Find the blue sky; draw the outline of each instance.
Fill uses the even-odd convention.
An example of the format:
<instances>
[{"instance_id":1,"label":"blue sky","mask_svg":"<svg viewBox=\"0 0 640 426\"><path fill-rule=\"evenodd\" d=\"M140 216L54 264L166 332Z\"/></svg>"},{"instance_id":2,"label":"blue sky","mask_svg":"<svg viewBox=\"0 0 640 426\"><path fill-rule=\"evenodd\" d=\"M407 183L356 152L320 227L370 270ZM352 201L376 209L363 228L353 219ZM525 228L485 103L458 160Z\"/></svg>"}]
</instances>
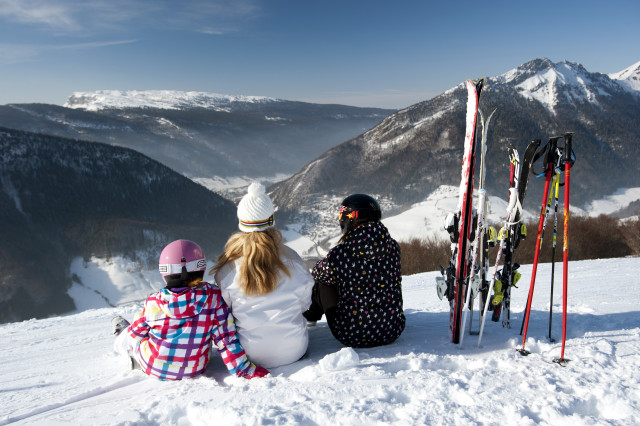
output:
<instances>
[{"instance_id":1,"label":"blue sky","mask_svg":"<svg viewBox=\"0 0 640 426\"><path fill-rule=\"evenodd\" d=\"M254 95L312 102L400 108L431 98L469 78L498 75L538 57L579 62L592 72L614 73L640 61L640 0L481 1L345 0L209 0L0 0L0 104L37 102L63 104L73 92L112 89L201 91L236 95Z\"/></svg>"}]
</instances>

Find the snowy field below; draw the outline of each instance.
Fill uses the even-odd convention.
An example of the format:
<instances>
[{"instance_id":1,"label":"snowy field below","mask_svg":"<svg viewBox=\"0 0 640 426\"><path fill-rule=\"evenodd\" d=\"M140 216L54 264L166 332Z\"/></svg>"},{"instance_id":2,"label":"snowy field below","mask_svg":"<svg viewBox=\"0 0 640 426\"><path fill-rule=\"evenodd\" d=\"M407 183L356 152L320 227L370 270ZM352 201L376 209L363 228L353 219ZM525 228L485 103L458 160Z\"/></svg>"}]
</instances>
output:
<instances>
[{"instance_id":1,"label":"snowy field below","mask_svg":"<svg viewBox=\"0 0 640 426\"><path fill-rule=\"evenodd\" d=\"M477 337L466 334L463 346L450 343L448 336L448 304L436 298L434 272L404 277L403 288L407 326L401 337L392 345L368 349L344 349L332 336L324 321L310 328L310 344L307 354L298 362L272 370L270 377L248 381L230 376L216 355L203 376L178 382L160 382L131 369L112 351L111 318L119 314L129 319L141 308L141 301L112 308L91 309L71 315L1 325L0 388L4 400L0 408L0 424L186 425L227 424L355 425L474 424L625 425L640 424L640 283L638 258L572 262L569 266L569 282L566 357L571 360L564 368L551 361L560 355L562 282L561 268L556 268L555 299L553 303L553 343L547 339L549 323L550 264L539 266L526 348L533 353L525 358L514 350L521 346L520 326L529 287L532 266L521 266L522 278L512 300L512 329L487 320L481 348L477 346Z\"/></svg>"}]
</instances>

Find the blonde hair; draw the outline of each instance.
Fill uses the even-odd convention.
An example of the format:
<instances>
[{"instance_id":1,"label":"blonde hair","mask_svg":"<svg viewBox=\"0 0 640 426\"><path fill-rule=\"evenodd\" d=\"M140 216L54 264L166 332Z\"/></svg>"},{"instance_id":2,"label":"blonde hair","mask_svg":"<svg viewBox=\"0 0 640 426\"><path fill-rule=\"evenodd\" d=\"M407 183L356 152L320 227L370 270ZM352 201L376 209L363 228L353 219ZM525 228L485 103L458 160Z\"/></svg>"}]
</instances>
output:
<instances>
[{"instance_id":1,"label":"blonde hair","mask_svg":"<svg viewBox=\"0 0 640 426\"><path fill-rule=\"evenodd\" d=\"M239 284L244 293L248 296L255 296L267 294L276 289L279 270L291 277L289 271L280 258L280 252L279 247L282 241L282 235L277 229L272 228L259 232L241 232L233 234L225 245L224 252L218 256L216 265L210 269L209 274L213 275L220 270L227 264L242 257L242 261L239 272Z\"/></svg>"},{"instance_id":2,"label":"blonde hair","mask_svg":"<svg viewBox=\"0 0 640 426\"><path fill-rule=\"evenodd\" d=\"M194 287L198 286L203 282L204 282L202 278L197 278L191 281L192 282L187 283L187 287Z\"/></svg>"}]
</instances>

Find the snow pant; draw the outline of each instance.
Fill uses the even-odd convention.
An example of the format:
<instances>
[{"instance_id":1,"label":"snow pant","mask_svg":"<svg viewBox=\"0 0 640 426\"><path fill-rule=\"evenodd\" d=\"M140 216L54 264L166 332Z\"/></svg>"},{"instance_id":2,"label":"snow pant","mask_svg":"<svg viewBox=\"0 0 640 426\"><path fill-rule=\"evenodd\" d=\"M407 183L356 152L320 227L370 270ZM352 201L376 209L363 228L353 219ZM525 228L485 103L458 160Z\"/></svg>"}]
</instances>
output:
<instances>
[{"instance_id":1,"label":"snow pant","mask_svg":"<svg viewBox=\"0 0 640 426\"><path fill-rule=\"evenodd\" d=\"M114 328L114 334L116 338L114 342L114 351L121 355L126 355L129 360L129 365L132 370L141 368L133 353L138 343L125 332L123 333L130 324L127 320L119 316L112 319L112 324Z\"/></svg>"},{"instance_id":2,"label":"snow pant","mask_svg":"<svg viewBox=\"0 0 640 426\"><path fill-rule=\"evenodd\" d=\"M324 314L326 318L333 335L333 329L339 296L336 286L329 286L316 280L315 282L312 291L311 305L307 311L302 314L309 321L317 321L321 319Z\"/></svg>"}]
</instances>

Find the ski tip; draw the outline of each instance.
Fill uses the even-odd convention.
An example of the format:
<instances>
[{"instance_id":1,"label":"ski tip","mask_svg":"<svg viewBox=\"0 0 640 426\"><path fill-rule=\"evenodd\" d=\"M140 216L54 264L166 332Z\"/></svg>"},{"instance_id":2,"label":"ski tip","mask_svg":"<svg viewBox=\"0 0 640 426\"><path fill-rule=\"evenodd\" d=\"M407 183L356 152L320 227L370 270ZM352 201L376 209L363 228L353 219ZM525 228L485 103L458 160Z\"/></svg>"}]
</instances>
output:
<instances>
[{"instance_id":1,"label":"ski tip","mask_svg":"<svg viewBox=\"0 0 640 426\"><path fill-rule=\"evenodd\" d=\"M487 79L486 77L481 77L480 79L474 80L470 78L466 79L465 83L472 86L475 86L477 91L479 92L486 83Z\"/></svg>"},{"instance_id":2,"label":"ski tip","mask_svg":"<svg viewBox=\"0 0 640 426\"><path fill-rule=\"evenodd\" d=\"M557 358L553 360L553 363L555 363L563 367L565 367L571 360L564 358Z\"/></svg>"},{"instance_id":3,"label":"ski tip","mask_svg":"<svg viewBox=\"0 0 640 426\"><path fill-rule=\"evenodd\" d=\"M476 89L479 93L485 85L487 80L486 77L482 77L475 82Z\"/></svg>"}]
</instances>

